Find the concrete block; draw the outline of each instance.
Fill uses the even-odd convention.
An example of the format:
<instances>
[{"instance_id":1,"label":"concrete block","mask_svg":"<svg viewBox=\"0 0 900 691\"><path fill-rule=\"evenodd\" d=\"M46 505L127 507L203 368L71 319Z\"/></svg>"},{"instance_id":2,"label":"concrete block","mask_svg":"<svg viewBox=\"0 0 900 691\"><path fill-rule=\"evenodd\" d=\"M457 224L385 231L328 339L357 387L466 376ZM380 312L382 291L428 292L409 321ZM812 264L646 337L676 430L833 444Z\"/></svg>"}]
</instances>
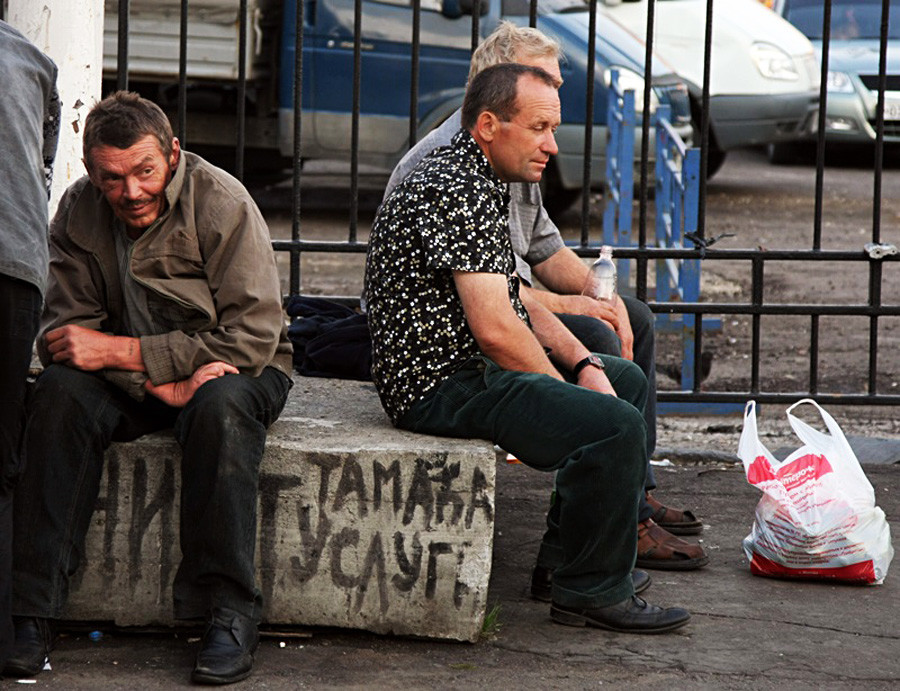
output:
<instances>
[{"instance_id":1,"label":"concrete block","mask_svg":"<svg viewBox=\"0 0 900 691\"><path fill-rule=\"evenodd\" d=\"M257 557L258 581L265 598L264 621L269 624L350 627L378 632L473 641L479 634L484 615L491 564L494 516L495 455L490 442L429 437L393 429L381 408L374 387L369 383L297 377L286 409L270 431L262 467ZM86 541L85 560L74 579L66 613L67 619L115 621L119 625L163 625L172 624L171 585L179 561L178 508L180 449L170 434L156 434L110 448L95 516Z\"/></svg>"}]
</instances>

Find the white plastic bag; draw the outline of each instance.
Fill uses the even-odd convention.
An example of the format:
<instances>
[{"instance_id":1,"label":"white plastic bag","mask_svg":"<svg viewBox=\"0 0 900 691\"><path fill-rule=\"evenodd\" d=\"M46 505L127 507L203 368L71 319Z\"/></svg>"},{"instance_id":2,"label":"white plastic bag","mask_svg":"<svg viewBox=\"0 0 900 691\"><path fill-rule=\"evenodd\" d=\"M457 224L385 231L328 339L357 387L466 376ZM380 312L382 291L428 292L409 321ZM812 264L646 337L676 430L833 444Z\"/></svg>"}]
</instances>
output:
<instances>
[{"instance_id":1,"label":"white plastic bag","mask_svg":"<svg viewBox=\"0 0 900 691\"><path fill-rule=\"evenodd\" d=\"M753 574L763 576L826 579L879 585L884 579L893 556L889 528L883 511L875 505L874 492L845 436L833 418L812 399L804 399L790 406L786 412L789 423L803 445L781 462L777 461L758 438L754 400L745 407L744 424L738 450L748 481L763 492L751 531L742 544ZM791 414L794 409L804 403L814 406L819 412L830 434L819 432Z\"/></svg>"}]
</instances>

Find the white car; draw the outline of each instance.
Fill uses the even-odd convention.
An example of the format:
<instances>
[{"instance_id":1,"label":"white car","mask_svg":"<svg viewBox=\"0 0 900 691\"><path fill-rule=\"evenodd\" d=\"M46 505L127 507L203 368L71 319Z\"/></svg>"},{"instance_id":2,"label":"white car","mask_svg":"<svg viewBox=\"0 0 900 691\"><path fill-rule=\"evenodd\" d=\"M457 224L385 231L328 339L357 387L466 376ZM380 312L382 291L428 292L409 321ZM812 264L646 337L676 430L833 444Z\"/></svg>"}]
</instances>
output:
<instances>
[{"instance_id":1,"label":"white car","mask_svg":"<svg viewBox=\"0 0 900 691\"><path fill-rule=\"evenodd\" d=\"M720 168L729 149L745 146L795 141L809 135L815 125L820 81L820 69L812 44L800 31L756 0L718 0L714 4L710 77L710 138L708 154L708 176L712 175ZM656 0L654 52L666 61L688 85L695 125L699 127L703 82L707 0ZM644 41L647 29L647 0L601 0L598 21L612 17Z\"/></svg>"}]
</instances>

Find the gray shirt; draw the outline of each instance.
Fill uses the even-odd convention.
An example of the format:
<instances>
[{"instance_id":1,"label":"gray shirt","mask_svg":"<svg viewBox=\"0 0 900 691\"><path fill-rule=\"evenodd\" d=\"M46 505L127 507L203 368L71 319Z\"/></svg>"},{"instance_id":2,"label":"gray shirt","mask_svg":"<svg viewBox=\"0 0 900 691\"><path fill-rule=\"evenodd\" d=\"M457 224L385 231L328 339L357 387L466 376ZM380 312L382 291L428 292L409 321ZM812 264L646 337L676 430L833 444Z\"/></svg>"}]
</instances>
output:
<instances>
[{"instance_id":1,"label":"gray shirt","mask_svg":"<svg viewBox=\"0 0 900 691\"><path fill-rule=\"evenodd\" d=\"M520 278L528 284L532 284L531 267L545 261L565 246L558 229L552 221L543 206L539 185L534 183L510 183L509 188L510 193L509 224L510 237L516 261L516 271ZM385 191L385 200L394 187L402 181L423 157L435 148L449 145L452 138L461 127L461 111L457 110L442 125L431 132L414 146L395 167Z\"/></svg>"},{"instance_id":2,"label":"gray shirt","mask_svg":"<svg viewBox=\"0 0 900 691\"><path fill-rule=\"evenodd\" d=\"M43 294L46 288L48 261L48 209L49 187L59 130L59 101L55 86L57 70L53 61L8 24L0 20L0 143L0 269L0 274L34 284Z\"/></svg>"}]
</instances>

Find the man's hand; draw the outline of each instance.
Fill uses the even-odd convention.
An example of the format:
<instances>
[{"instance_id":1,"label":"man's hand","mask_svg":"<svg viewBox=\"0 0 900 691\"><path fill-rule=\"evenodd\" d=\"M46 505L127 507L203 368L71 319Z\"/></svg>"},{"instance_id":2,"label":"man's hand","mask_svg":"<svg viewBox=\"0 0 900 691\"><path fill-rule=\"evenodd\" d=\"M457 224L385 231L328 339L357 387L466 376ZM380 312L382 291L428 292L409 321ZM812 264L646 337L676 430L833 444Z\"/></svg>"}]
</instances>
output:
<instances>
[{"instance_id":1,"label":"man's hand","mask_svg":"<svg viewBox=\"0 0 900 691\"><path fill-rule=\"evenodd\" d=\"M144 384L147 392L158 398L171 407L183 407L188 403L199 388L208 381L218 378L227 374L236 374L240 371L235 367L225 362L217 361L203 365L196 370L190 378L183 380L155 386L149 380Z\"/></svg>"},{"instance_id":2,"label":"man's hand","mask_svg":"<svg viewBox=\"0 0 900 691\"><path fill-rule=\"evenodd\" d=\"M108 368L142 372L144 368L140 352L140 341L136 338L114 336L76 325L67 325L48 332L45 337L47 348L54 362L63 364L84 371L95 371Z\"/></svg>"},{"instance_id":3,"label":"man's hand","mask_svg":"<svg viewBox=\"0 0 900 691\"><path fill-rule=\"evenodd\" d=\"M557 295L556 299L560 308L553 310L560 313L589 316L603 321L609 328L618 334L621 318L616 306L608 302L581 295ZM622 302L617 299L617 303Z\"/></svg>"},{"instance_id":4,"label":"man's hand","mask_svg":"<svg viewBox=\"0 0 900 691\"><path fill-rule=\"evenodd\" d=\"M633 351L634 337L625 302L619 296L615 296L615 308L618 314L618 320L619 328L616 328L616 333L620 340L621 357L630 361L633 361Z\"/></svg>"},{"instance_id":5,"label":"man's hand","mask_svg":"<svg viewBox=\"0 0 900 691\"><path fill-rule=\"evenodd\" d=\"M593 366L587 366L582 369L578 376L577 384L585 388L605 394L617 396L615 391L608 379L604 371Z\"/></svg>"}]
</instances>

